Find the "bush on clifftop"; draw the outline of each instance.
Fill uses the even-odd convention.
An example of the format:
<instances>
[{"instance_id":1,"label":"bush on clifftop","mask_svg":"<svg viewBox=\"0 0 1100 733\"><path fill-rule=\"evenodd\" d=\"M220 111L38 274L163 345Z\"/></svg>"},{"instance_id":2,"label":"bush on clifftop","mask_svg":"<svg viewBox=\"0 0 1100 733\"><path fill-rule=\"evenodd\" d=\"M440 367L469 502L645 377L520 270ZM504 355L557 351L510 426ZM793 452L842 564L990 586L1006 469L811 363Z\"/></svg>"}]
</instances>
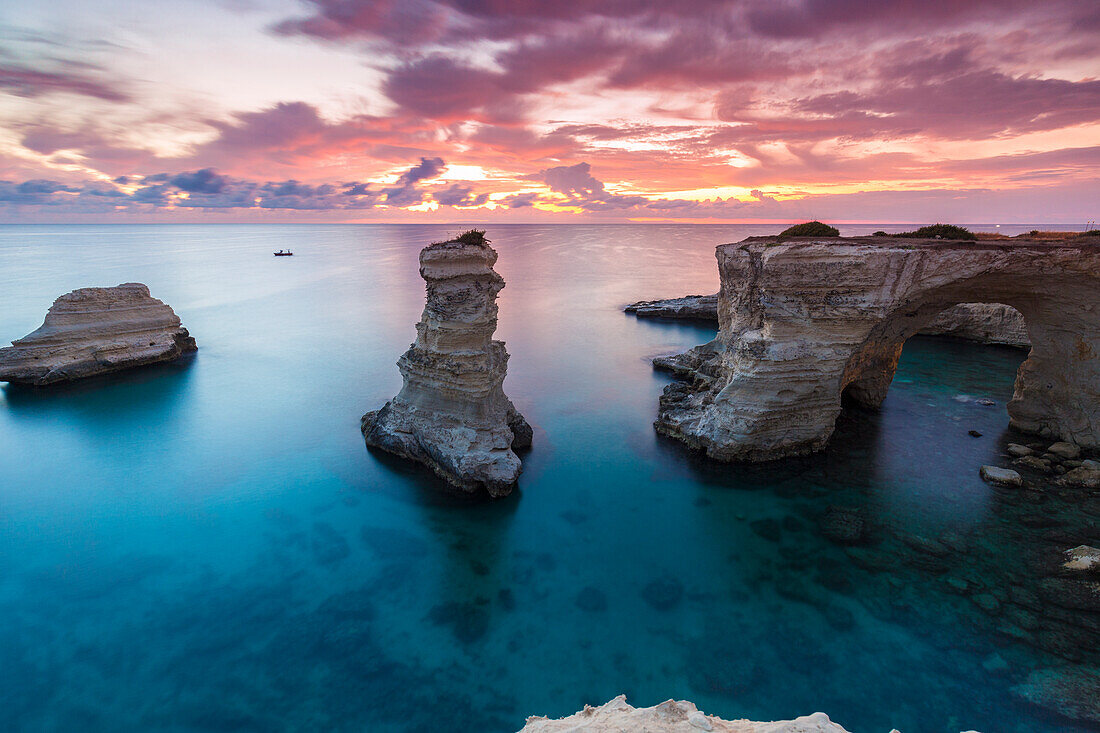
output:
<instances>
[{"instance_id":1,"label":"bush on clifftop","mask_svg":"<svg viewBox=\"0 0 1100 733\"><path fill-rule=\"evenodd\" d=\"M897 233L890 235L890 236L902 238L938 238L956 240L975 240L975 235L967 229L959 226L938 223L936 224L922 227L914 231Z\"/></svg>"},{"instance_id":2,"label":"bush on clifftop","mask_svg":"<svg viewBox=\"0 0 1100 733\"><path fill-rule=\"evenodd\" d=\"M800 236L823 237L835 237L839 236L839 231L835 228L816 220L795 225L781 232L779 236Z\"/></svg>"},{"instance_id":3,"label":"bush on clifftop","mask_svg":"<svg viewBox=\"0 0 1100 733\"><path fill-rule=\"evenodd\" d=\"M453 239L452 241L460 242L469 245L482 245L491 242L485 236L485 230L480 230L472 229L464 232Z\"/></svg>"}]
</instances>

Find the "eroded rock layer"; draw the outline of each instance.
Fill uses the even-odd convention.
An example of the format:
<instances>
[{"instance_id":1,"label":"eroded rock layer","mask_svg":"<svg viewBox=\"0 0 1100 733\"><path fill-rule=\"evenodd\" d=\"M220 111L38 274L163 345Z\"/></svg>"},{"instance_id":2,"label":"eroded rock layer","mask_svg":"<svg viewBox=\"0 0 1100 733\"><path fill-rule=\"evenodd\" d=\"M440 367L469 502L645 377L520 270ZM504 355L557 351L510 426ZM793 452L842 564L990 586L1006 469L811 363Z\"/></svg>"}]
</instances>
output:
<instances>
[{"instance_id":1,"label":"eroded rock layer","mask_svg":"<svg viewBox=\"0 0 1100 733\"><path fill-rule=\"evenodd\" d=\"M716 340L661 363L688 381L668 386L661 400L656 428L722 460L765 460L811 452L825 447L841 408L842 393L864 405L878 405L885 397L905 340L927 326L939 312L960 303L978 301L1008 304L1023 314L1032 348L1018 375L1008 414L1015 428L1091 448L1100 448L1100 238L1081 238L1059 242L1015 241L1009 244L878 238L757 238L716 248L721 284L718 301L719 331Z\"/></svg>"},{"instance_id":2,"label":"eroded rock layer","mask_svg":"<svg viewBox=\"0 0 1100 733\"><path fill-rule=\"evenodd\" d=\"M397 363L404 382L399 394L379 410L363 415L361 426L367 444L424 464L454 486L468 492L486 491L495 498L511 492L522 469L521 462L513 449L530 446L531 428L502 391L508 357L504 342L492 340L497 322L496 296L506 283L493 269L498 254L485 242L451 241L429 245L420 253L420 272L427 285L427 302L417 329L417 340Z\"/></svg>"},{"instance_id":3,"label":"eroded rock layer","mask_svg":"<svg viewBox=\"0 0 1100 733\"><path fill-rule=\"evenodd\" d=\"M981 343L1025 347L1030 345L1023 316L1011 306L994 303L964 303L945 309L918 333L926 335L945 335ZM718 323L717 306L718 294L710 295L692 295L662 300L640 301L627 306L623 309L642 318L654 318L704 321Z\"/></svg>"},{"instance_id":4,"label":"eroded rock layer","mask_svg":"<svg viewBox=\"0 0 1100 733\"><path fill-rule=\"evenodd\" d=\"M169 306L151 296L148 287L139 283L126 283L115 287L78 289L57 298L49 310L41 327L5 348L0 348L0 381L38 385L68 381L142 365L173 360L196 349L195 341Z\"/></svg>"},{"instance_id":5,"label":"eroded rock layer","mask_svg":"<svg viewBox=\"0 0 1100 733\"><path fill-rule=\"evenodd\" d=\"M697 733L701 731L713 731L717 733L848 733L843 727L831 721L826 714L820 712L788 721L760 722L745 720L728 720L704 714L692 702L669 700L653 707L635 708L627 703L625 694L597 707L586 706L582 711L568 717L554 720L539 716L529 717L520 733L577 733L618 733L626 731L646 731L652 733Z\"/></svg>"}]
</instances>

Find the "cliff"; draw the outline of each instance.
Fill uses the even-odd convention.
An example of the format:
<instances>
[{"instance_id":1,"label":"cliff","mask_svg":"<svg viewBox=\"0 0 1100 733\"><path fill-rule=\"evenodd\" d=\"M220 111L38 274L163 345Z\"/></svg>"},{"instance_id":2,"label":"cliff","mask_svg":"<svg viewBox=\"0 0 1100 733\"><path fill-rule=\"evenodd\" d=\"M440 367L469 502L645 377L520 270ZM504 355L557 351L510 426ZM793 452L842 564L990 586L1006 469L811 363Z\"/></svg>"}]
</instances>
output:
<instances>
[{"instance_id":1,"label":"cliff","mask_svg":"<svg viewBox=\"0 0 1100 733\"><path fill-rule=\"evenodd\" d=\"M173 360L196 349L195 341L169 306L151 296L147 286L137 283L127 283L115 287L78 289L57 298L49 310L41 327L5 348L0 348L0 381L38 385L44 385L78 379L148 364Z\"/></svg>"},{"instance_id":2,"label":"cliff","mask_svg":"<svg viewBox=\"0 0 1100 733\"><path fill-rule=\"evenodd\" d=\"M417 328L417 340L397 362L404 381L400 393L382 408L364 415L360 424L367 444L424 464L457 489L472 493L484 490L492 497L508 495L523 469L514 449L530 446L532 430L503 392L508 356L504 342L491 340L497 324L497 295L506 283L493 269L498 254L480 237L468 242L464 239L428 245L420 254L420 272L426 283L426 305Z\"/></svg>"},{"instance_id":3,"label":"cliff","mask_svg":"<svg viewBox=\"0 0 1100 733\"><path fill-rule=\"evenodd\" d=\"M713 342L661 362L687 381L670 385L661 398L655 428L721 460L767 460L821 450L831 436L843 394L861 405L876 406L885 398L905 340L929 325L937 314L960 303L1001 302L1018 310L1027 322L1032 344L1028 359L1021 365L1008 411L1012 425L1021 430L1091 448L1100 448L1100 302L1100 237L1050 242L1019 240L1006 243L876 238L794 238L756 237L716 248L721 286L718 299L719 333Z\"/></svg>"},{"instance_id":4,"label":"cliff","mask_svg":"<svg viewBox=\"0 0 1100 733\"><path fill-rule=\"evenodd\" d=\"M1030 344L1023 316L1019 312L1007 305L992 303L964 303L945 309L918 333L925 335L945 335L981 343L1013 346L1027 348ZM718 294L710 295L692 295L663 300L641 301L625 306L624 311L642 318L654 318L718 322Z\"/></svg>"}]
</instances>

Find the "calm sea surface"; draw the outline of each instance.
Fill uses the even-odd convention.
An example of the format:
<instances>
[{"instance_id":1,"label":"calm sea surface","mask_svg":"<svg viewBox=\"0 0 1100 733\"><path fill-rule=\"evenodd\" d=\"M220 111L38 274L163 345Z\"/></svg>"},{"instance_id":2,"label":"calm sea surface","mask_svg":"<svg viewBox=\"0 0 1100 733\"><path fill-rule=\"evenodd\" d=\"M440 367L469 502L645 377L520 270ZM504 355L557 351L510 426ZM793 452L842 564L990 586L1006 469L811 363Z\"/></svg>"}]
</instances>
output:
<instances>
[{"instance_id":1,"label":"calm sea surface","mask_svg":"<svg viewBox=\"0 0 1100 733\"><path fill-rule=\"evenodd\" d=\"M1011 582L1027 584L1020 555L1046 529L1028 528L978 476L979 465L997 461L1008 435L1005 410L1022 351L918 338L907 344L898 376L881 411L845 413L831 449L818 457L753 467L713 464L654 434L651 424L666 377L652 371L648 359L710 340L714 331L701 326L636 320L620 311L631 300L716 291L714 245L777 230L775 226L500 226L489 228L504 279L498 333L512 355L505 390L536 430L518 492L499 503L473 503L439 494L433 476L363 447L358 418L399 391L396 360L413 339L424 296L416 266L419 248L460 228L435 226L0 226L0 339L4 344L37 328L53 298L75 288L141 281L178 313L201 347L193 359L51 390L0 388L0 729L16 731L515 731L532 714L564 715L624 692L636 706L687 697L712 714L770 720L823 711L854 732L1081 731L1010 693L1032 670L1063 663L1013 639L995 609L978 607L959 587L986 584L997 601ZM830 506L860 508L874 532L874 545L852 553L824 538L819 524ZM919 538L946 538L954 548L948 558L918 554ZM294 258L272 258L278 248L293 248Z\"/></svg>"}]
</instances>

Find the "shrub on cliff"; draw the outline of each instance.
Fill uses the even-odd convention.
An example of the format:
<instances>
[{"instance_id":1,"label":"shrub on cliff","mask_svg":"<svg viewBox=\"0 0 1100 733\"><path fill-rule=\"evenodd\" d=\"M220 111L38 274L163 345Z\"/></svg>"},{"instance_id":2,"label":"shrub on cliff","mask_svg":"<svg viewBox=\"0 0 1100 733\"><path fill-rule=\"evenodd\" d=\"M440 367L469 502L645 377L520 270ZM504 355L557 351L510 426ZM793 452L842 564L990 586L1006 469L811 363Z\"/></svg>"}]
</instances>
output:
<instances>
[{"instance_id":1,"label":"shrub on cliff","mask_svg":"<svg viewBox=\"0 0 1100 733\"><path fill-rule=\"evenodd\" d=\"M491 242L485 236L485 230L470 229L455 237L452 241L460 242L469 245L482 245Z\"/></svg>"},{"instance_id":2,"label":"shrub on cliff","mask_svg":"<svg viewBox=\"0 0 1100 733\"><path fill-rule=\"evenodd\" d=\"M780 236L802 236L825 237L835 237L839 236L839 232L836 228L815 220L815 221L806 222L792 226L780 233Z\"/></svg>"},{"instance_id":3,"label":"shrub on cliff","mask_svg":"<svg viewBox=\"0 0 1100 733\"><path fill-rule=\"evenodd\" d=\"M975 240L975 235L967 229L959 226L939 223L922 227L914 231L897 233L889 236L904 238L937 238L957 240Z\"/></svg>"}]
</instances>

